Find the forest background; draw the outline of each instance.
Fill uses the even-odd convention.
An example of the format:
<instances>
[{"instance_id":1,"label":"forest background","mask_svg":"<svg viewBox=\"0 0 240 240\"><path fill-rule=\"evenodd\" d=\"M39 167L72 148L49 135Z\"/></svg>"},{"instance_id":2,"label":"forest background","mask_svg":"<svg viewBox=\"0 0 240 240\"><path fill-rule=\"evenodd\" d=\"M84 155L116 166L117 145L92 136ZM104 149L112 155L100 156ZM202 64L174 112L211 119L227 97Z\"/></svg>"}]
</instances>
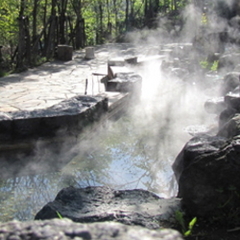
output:
<instances>
[{"instance_id":1,"label":"forest background","mask_svg":"<svg viewBox=\"0 0 240 240\"><path fill-rule=\"evenodd\" d=\"M208 0L1 0L0 5L0 77L11 70L21 71L29 67L35 66L49 60L53 59L55 55L56 49L59 44L65 44L73 46L74 50L83 48L87 46L101 44L108 42L115 42L124 41L127 32L131 32L137 29L154 29L160 27L160 19L167 19L164 27L169 31L177 25L180 32L184 25L184 9L188 4L192 4L199 8L203 13L207 9L213 9L225 17L230 18L236 6L238 0L230 0L234 3L229 9L228 0L216 0L212 1Z\"/></svg>"}]
</instances>

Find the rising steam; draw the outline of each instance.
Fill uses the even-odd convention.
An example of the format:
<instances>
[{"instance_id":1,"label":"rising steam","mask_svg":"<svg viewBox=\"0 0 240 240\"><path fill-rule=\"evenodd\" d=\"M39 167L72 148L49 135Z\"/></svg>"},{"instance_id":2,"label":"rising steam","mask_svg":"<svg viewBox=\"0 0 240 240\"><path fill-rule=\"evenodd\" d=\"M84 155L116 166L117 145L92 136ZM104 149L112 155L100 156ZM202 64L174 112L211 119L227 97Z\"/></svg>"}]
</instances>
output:
<instances>
[{"instance_id":1,"label":"rising steam","mask_svg":"<svg viewBox=\"0 0 240 240\"><path fill-rule=\"evenodd\" d=\"M27 168L35 170L39 167L36 163L46 161L44 167L48 168L48 163L55 166L69 158L71 162L63 168L62 172L58 173L55 180L47 181L51 186L48 191L56 192L63 187L71 185L83 187L90 185L108 185L115 188L144 188L166 197L174 195L170 181L173 174L171 168L175 158L185 144L191 138L190 134L196 129L202 131L210 129L212 125L217 125L216 115L207 114L204 109L204 103L208 98L218 94L215 80L222 77L214 73L206 80L206 76L199 62L207 58L207 53L213 51L211 47L220 43L211 41L204 45L198 38L203 32L204 27L207 33L227 31L236 36L235 32L226 20L208 11L207 7L200 8L189 4L182 13L184 25L179 24L170 30L168 19L160 19L158 30L149 30L135 31L128 34L126 38L132 42L128 44L113 44L103 46L105 50L99 53L108 57L122 57L131 54L146 62L138 67L132 69L142 76L142 92L140 102L130 107L129 115L124 117L116 122L109 122L107 127L102 126L84 134L85 138L81 134L73 139L66 138L64 145L49 149L48 144L38 142L35 149L35 154L32 158L34 165L30 159ZM41 179L40 185L50 178L50 174ZM233 1L226 1L229 7L232 8ZM197 38L198 44L195 46L191 45ZM39 193L37 189L33 197L37 197ZM229 43L228 48L233 47ZM226 49L220 49L225 53ZM209 92L209 88L215 89Z\"/></svg>"}]
</instances>

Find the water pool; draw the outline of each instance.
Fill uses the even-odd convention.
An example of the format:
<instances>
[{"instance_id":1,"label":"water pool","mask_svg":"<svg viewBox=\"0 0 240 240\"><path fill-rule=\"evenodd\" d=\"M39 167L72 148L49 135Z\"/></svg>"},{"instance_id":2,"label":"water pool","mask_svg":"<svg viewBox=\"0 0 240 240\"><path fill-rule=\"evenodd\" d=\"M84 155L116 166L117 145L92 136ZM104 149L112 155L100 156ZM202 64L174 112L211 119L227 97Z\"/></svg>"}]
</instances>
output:
<instances>
[{"instance_id":1,"label":"water pool","mask_svg":"<svg viewBox=\"0 0 240 240\"><path fill-rule=\"evenodd\" d=\"M4 222L14 219L24 221L33 219L35 215L47 202L52 201L61 189L68 186L82 187L93 186L107 186L117 189L125 189L142 188L153 192L162 197L171 197L176 194L177 188L171 167L177 155L191 136L184 129L190 125L199 125L208 124L213 118L203 111L203 106L207 96L194 85L184 83L178 79L169 79L157 70L159 66L152 64L141 72L143 79L142 96L140 102L130 107L128 113L116 121L109 120L104 124L87 134L73 145L68 146L67 139L65 147L56 149L48 148L45 144L44 149L40 144L36 146L35 155L28 161L34 163L32 169L38 168L38 161L47 162L56 167L63 157L70 156L72 160L62 167L54 170L42 168L39 174L24 173L24 168L21 175L0 180L0 221ZM20 154L19 159L24 158Z\"/></svg>"}]
</instances>

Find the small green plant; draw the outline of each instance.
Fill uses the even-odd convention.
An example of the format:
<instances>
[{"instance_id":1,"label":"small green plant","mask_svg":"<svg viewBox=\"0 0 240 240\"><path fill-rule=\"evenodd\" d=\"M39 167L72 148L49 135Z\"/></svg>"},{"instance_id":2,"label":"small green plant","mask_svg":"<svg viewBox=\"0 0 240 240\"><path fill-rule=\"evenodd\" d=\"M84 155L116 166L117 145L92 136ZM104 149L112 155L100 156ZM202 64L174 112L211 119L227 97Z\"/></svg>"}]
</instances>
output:
<instances>
[{"instance_id":1,"label":"small green plant","mask_svg":"<svg viewBox=\"0 0 240 240\"><path fill-rule=\"evenodd\" d=\"M59 219L63 219L63 217L57 210L56 212Z\"/></svg>"},{"instance_id":2,"label":"small green plant","mask_svg":"<svg viewBox=\"0 0 240 240\"><path fill-rule=\"evenodd\" d=\"M206 13L203 13L201 17L201 21L202 25L207 25L208 23L208 19Z\"/></svg>"},{"instance_id":3,"label":"small green plant","mask_svg":"<svg viewBox=\"0 0 240 240\"><path fill-rule=\"evenodd\" d=\"M205 61L200 61L200 65L203 69L207 69L209 67L209 63L206 59Z\"/></svg>"},{"instance_id":4,"label":"small green plant","mask_svg":"<svg viewBox=\"0 0 240 240\"><path fill-rule=\"evenodd\" d=\"M192 233L193 228L197 221L197 217L195 217L189 222L187 228L186 225L184 217L184 212L180 211L176 211L175 214L176 219L179 224L180 225L182 230L182 234L186 237L191 235Z\"/></svg>"},{"instance_id":5,"label":"small green plant","mask_svg":"<svg viewBox=\"0 0 240 240\"><path fill-rule=\"evenodd\" d=\"M217 60L215 60L212 65L211 67L211 71L217 71L218 69L219 61Z\"/></svg>"},{"instance_id":6,"label":"small green plant","mask_svg":"<svg viewBox=\"0 0 240 240\"><path fill-rule=\"evenodd\" d=\"M184 236L188 236L192 234L192 230L197 221L197 217L195 217L189 222L188 226L188 230L184 233Z\"/></svg>"},{"instance_id":7,"label":"small green plant","mask_svg":"<svg viewBox=\"0 0 240 240\"><path fill-rule=\"evenodd\" d=\"M200 65L203 69L207 69L212 71L216 71L218 70L219 62L220 61L216 60L212 62L210 62L206 60L202 61L200 61Z\"/></svg>"}]
</instances>

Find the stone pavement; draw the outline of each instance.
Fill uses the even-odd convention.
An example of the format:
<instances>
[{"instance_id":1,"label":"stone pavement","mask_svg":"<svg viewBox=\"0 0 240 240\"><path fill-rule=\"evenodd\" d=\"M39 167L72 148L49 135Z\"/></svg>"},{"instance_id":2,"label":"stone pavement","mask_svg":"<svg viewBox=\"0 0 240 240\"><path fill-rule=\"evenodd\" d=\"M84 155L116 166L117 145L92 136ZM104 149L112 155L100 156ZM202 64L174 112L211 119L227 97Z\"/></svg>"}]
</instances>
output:
<instances>
[{"instance_id":1,"label":"stone pavement","mask_svg":"<svg viewBox=\"0 0 240 240\"><path fill-rule=\"evenodd\" d=\"M105 92L104 84L100 82L102 75L107 74L107 62L110 55L114 57L118 50L109 46L95 47L95 58L90 60L85 60L85 50L76 51L73 56L73 60L67 62L55 61L46 63L36 68L17 74L12 74L9 76L0 78L0 112L29 111L48 108L66 99L68 99L78 95L85 95L85 93L90 96L98 95ZM86 86L86 78L87 80L87 89Z\"/></svg>"},{"instance_id":2,"label":"stone pavement","mask_svg":"<svg viewBox=\"0 0 240 240\"><path fill-rule=\"evenodd\" d=\"M151 59L151 55L166 57L174 48L178 47L178 44L166 44L163 46L156 46L152 45L148 46L134 46L133 44L125 43L114 43L99 46L95 46L95 58L90 60L85 60L85 50L74 51L72 60L67 62L59 61L48 62L40 66L21 73L15 74L0 78L0 113L3 114L9 112L38 110L47 108L57 104L62 101L77 96L82 95L95 96L100 94L108 97L110 103L122 97L120 93L116 93L105 92L104 84L100 82L102 76L107 74L107 61L118 58L124 59L138 56L138 62L142 62L141 57L145 61L147 56ZM86 87L86 78L87 80L87 90Z\"/></svg>"}]
</instances>

